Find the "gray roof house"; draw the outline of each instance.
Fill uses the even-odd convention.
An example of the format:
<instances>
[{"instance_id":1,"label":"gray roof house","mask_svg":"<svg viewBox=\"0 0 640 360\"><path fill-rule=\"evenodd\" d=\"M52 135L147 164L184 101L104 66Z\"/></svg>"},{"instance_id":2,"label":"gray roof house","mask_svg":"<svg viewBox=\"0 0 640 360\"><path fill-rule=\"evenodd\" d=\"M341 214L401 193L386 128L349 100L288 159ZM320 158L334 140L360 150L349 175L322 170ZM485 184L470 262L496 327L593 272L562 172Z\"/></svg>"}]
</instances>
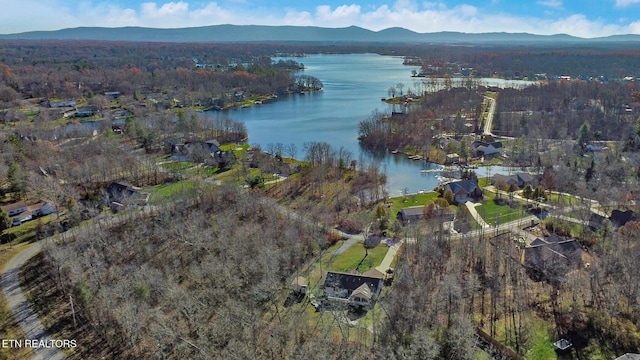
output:
<instances>
[{"instance_id":1,"label":"gray roof house","mask_svg":"<svg viewBox=\"0 0 640 360\"><path fill-rule=\"evenodd\" d=\"M527 173L516 173L518 174L508 175L496 174L491 177L491 184L495 186L498 182L503 181L508 185L514 184L518 186L519 188L523 188L527 185L533 186L534 188L537 184L536 178L532 175Z\"/></svg>"},{"instance_id":2,"label":"gray roof house","mask_svg":"<svg viewBox=\"0 0 640 360\"><path fill-rule=\"evenodd\" d=\"M413 206L409 207L403 208L397 213L397 218L404 223L408 221L415 221L422 220L424 216L424 206Z\"/></svg>"},{"instance_id":3,"label":"gray roof house","mask_svg":"<svg viewBox=\"0 0 640 360\"><path fill-rule=\"evenodd\" d=\"M480 188L478 184L477 180L465 180L461 181L456 181L447 183L443 186L441 190L441 194L444 194L447 190L451 190L454 196L455 202L459 203L463 203L467 201L477 201L483 198L483 192Z\"/></svg>"},{"instance_id":4,"label":"gray roof house","mask_svg":"<svg viewBox=\"0 0 640 360\"><path fill-rule=\"evenodd\" d=\"M373 305L379 296L383 286L383 278L371 277L363 275L334 272L328 272L325 279L323 286L324 295L331 301L346 303L350 305L367 308Z\"/></svg>"},{"instance_id":5,"label":"gray roof house","mask_svg":"<svg viewBox=\"0 0 640 360\"><path fill-rule=\"evenodd\" d=\"M474 141L471 145L470 149L471 149L472 156L478 157L487 156L491 156L500 155L502 151L503 146L501 142L493 142L487 143L479 141Z\"/></svg>"},{"instance_id":6,"label":"gray roof house","mask_svg":"<svg viewBox=\"0 0 640 360\"><path fill-rule=\"evenodd\" d=\"M565 239L555 234L553 234L544 239L537 238L532 242L530 246L524 249L524 262L530 276L535 280L561 281L564 277L565 273L576 268L581 263L582 257L582 248L578 242L574 239Z\"/></svg>"},{"instance_id":7,"label":"gray roof house","mask_svg":"<svg viewBox=\"0 0 640 360\"><path fill-rule=\"evenodd\" d=\"M130 184L122 182L113 182L106 188L106 193L107 199L110 204L122 206L127 204L144 205L147 203L149 194L141 191L141 189Z\"/></svg>"}]
</instances>

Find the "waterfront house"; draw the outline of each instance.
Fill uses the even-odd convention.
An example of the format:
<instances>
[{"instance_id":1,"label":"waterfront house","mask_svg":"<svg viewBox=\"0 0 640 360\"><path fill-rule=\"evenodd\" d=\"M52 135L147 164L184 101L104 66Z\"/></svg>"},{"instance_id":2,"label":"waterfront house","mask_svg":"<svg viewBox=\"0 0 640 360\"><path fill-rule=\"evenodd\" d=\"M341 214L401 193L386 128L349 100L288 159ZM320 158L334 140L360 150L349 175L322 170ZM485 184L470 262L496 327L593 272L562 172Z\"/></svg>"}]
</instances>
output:
<instances>
[{"instance_id":1,"label":"waterfront house","mask_svg":"<svg viewBox=\"0 0 640 360\"><path fill-rule=\"evenodd\" d=\"M500 155L503 147L502 143L498 141L494 142L487 142L475 141L471 144L470 148L472 156L477 157L488 157L493 156Z\"/></svg>"},{"instance_id":2,"label":"waterfront house","mask_svg":"<svg viewBox=\"0 0 640 360\"><path fill-rule=\"evenodd\" d=\"M480 201L483 197L483 192L480 188L478 184L477 180L465 180L461 181L455 181L444 184L440 191L442 196L448 189L452 192L454 196L454 201L457 203L463 203L467 201Z\"/></svg>"},{"instance_id":3,"label":"waterfront house","mask_svg":"<svg viewBox=\"0 0 640 360\"><path fill-rule=\"evenodd\" d=\"M397 213L397 219L405 224L409 221L418 221L423 219L424 215L424 206L413 206L409 207L403 208Z\"/></svg>"}]
</instances>

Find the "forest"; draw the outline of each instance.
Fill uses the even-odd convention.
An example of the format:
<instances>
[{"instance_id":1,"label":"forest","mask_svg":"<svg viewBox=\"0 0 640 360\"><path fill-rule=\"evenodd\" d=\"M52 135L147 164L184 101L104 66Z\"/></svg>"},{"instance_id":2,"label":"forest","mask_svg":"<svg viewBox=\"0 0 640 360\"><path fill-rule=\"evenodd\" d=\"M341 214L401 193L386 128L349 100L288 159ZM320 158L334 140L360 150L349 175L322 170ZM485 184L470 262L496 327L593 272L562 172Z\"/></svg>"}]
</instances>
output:
<instances>
[{"instance_id":1,"label":"forest","mask_svg":"<svg viewBox=\"0 0 640 360\"><path fill-rule=\"evenodd\" d=\"M3 205L48 199L59 211L14 227L3 209L0 261L22 245L48 238L53 241L23 269L22 285L42 322L59 338L76 338L79 345L68 358L271 359L509 359L608 359L640 349L640 284L635 265L640 249L640 216L623 224L613 221L616 210L638 215L640 168L640 94L636 88L640 53L624 45L565 48L543 47L452 47L441 45L188 44L107 42L5 41L0 51L0 187ZM482 131L490 98L495 104L492 135L504 143L503 157L489 160L531 171L537 180L535 197L532 187L494 185L470 169L463 178L477 180L485 190L478 212L487 216L488 226L478 225L466 207L437 192L389 198L381 164L367 163L345 149L318 142L306 143L302 150L290 145L249 146L245 125L225 116L214 122L202 120L198 111L272 101L289 92L323 87L321 80L297 72L304 67L304 53L372 52L403 57L428 69L448 69L446 73L417 78L411 93L403 83L388 94L407 103L401 113L374 112L360 123L359 136L364 147L385 150L399 149L437 162L455 151L471 166L481 160L470 152L473 141L487 140ZM346 270L373 270L366 262L401 243L378 299L372 309L324 310L320 305L324 272L343 268L336 250L355 238ZM523 231L534 237L557 237L577 245L578 265L561 262L538 272L524 260ZM545 72L550 78L523 89L495 88L477 83L472 75L458 86L448 80L463 68L474 68L475 76L526 77ZM498 207L528 223L534 210L550 214L515 232L490 219ZM107 186L120 181L149 196L144 206L112 199ZM415 204L422 207L422 220L405 223L395 217L399 209ZM311 279L309 293L301 297L292 296L291 279L301 276ZM0 332L17 332L5 303L0 308ZM572 338L573 348L556 352L552 344L561 337ZM440 218L454 213L453 231L445 231ZM86 119L77 112L86 107L96 111ZM78 130L87 119L98 124L95 128ZM553 80L552 74L573 76L573 80ZM285 55L299 55L295 61L277 61ZM2 348L0 359L13 356Z\"/></svg>"}]
</instances>

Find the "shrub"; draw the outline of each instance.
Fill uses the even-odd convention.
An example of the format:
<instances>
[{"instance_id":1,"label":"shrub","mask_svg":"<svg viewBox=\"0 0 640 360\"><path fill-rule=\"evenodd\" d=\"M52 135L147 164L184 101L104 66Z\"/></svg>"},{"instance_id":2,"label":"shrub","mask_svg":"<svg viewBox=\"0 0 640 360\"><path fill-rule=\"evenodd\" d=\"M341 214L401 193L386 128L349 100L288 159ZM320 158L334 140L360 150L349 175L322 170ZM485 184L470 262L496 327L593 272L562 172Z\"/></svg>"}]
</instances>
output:
<instances>
[{"instance_id":1,"label":"shrub","mask_svg":"<svg viewBox=\"0 0 640 360\"><path fill-rule=\"evenodd\" d=\"M337 243L341 238L340 234L336 233L337 232L329 231L331 232L327 232L326 239L329 247Z\"/></svg>"},{"instance_id":2,"label":"shrub","mask_svg":"<svg viewBox=\"0 0 640 360\"><path fill-rule=\"evenodd\" d=\"M337 228L342 231L349 234L356 234L362 232L363 228L363 226L359 221L352 219L344 218L346 219L342 219L338 220L337 224Z\"/></svg>"}]
</instances>

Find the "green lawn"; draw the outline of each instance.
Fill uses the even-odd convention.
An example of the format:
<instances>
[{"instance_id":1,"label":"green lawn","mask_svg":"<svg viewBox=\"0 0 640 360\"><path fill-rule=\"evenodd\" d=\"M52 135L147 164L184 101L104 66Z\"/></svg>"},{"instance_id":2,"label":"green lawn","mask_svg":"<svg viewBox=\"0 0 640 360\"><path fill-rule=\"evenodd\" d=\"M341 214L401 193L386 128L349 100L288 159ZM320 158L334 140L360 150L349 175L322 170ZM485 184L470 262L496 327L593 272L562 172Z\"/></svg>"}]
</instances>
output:
<instances>
[{"instance_id":1,"label":"green lawn","mask_svg":"<svg viewBox=\"0 0 640 360\"><path fill-rule=\"evenodd\" d=\"M160 165L170 171L180 171L194 167L196 164L191 162L183 161L181 162L167 162Z\"/></svg>"},{"instance_id":2,"label":"green lawn","mask_svg":"<svg viewBox=\"0 0 640 360\"><path fill-rule=\"evenodd\" d=\"M562 196L556 193L552 193L547 195L548 201L551 203L563 206L567 206L576 205L580 204L580 200L574 197L575 196L562 195Z\"/></svg>"},{"instance_id":3,"label":"green lawn","mask_svg":"<svg viewBox=\"0 0 640 360\"><path fill-rule=\"evenodd\" d=\"M536 318L533 324L530 328L528 336L529 338L530 350L526 354L526 359L556 359L557 357L554 348L552 344L554 340L551 338L545 322Z\"/></svg>"},{"instance_id":4,"label":"green lawn","mask_svg":"<svg viewBox=\"0 0 640 360\"><path fill-rule=\"evenodd\" d=\"M219 169L220 168L203 165L198 165L193 167L186 170L185 174L189 175L190 176L197 176L202 177L204 178L213 176L218 173Z\"/></svg>"},{"instance_id":5,"label":"green lawn","mask_svg":"<svg viewBox=\"0 0 640 360\"><path fill-rule=\"evenodd\" d=\"M38 227L46 224L56 219L57 215L55 214L51 214L49 215L27 221L17 226L14 226L4 230L3 234L7 234L11 237L11 241L15 244L30 240L36 236L38 229Z\"/></svg>"},{"instance_id":6,"label":"green lawn","mask_svg":"<svg viewBox=\"0 0 640 360\"><path fill-rule=\"evenodd\" d=\"M153 205L165 203L168 201L172 201L183 198L186 198L193 195L196 187L194 182L190 180L179 181L179 182L163 184L149 187L143 190L150 193L149 203Z\"/></svg>"},{"instance_id":7,"label":"green lawn","mask_svg":"<svg viewBox=\"0 0 640 360\"><path fill-rule=\"evenodd\" d=\"M494 200L487 200L480 206L476 207L477 212L487 223L492 225L499 224L519 219L529 215L520 208L512 208L507 205L499 205L494 202Z\"/></svg>"},{"instance_id":8,"label":"green lawn","mask_svg":"<svg viewBox=\"0 0 640 360\"><path fill-rule=\"evenodd\" d=\"M340 255L334 256L331 251L327 253L328 256L322 261L326 262L324 266L328 271L345 272L356 269L359 264L358 271L362 273L377 266L381 263L387 252L388 248L385 244L381 244L375 248L369 250L369 254L365 259L365 250L362 244L360 242L353 245Z\"/></svg>"},{"instance_id":9,"label":"green lawn","mask_svg":"<svg viewBox=\"0 0 640 360\"><path fill-rule=\"evenodd\" d=\"M411 194L406 196L406 199L402 196L388 199L392 205L390 211L390 216L394 217L401 209L407 207L425 205L435 200L440 194L436 192L429 192L421 194Z\"/></svg>"}]
</instances>

